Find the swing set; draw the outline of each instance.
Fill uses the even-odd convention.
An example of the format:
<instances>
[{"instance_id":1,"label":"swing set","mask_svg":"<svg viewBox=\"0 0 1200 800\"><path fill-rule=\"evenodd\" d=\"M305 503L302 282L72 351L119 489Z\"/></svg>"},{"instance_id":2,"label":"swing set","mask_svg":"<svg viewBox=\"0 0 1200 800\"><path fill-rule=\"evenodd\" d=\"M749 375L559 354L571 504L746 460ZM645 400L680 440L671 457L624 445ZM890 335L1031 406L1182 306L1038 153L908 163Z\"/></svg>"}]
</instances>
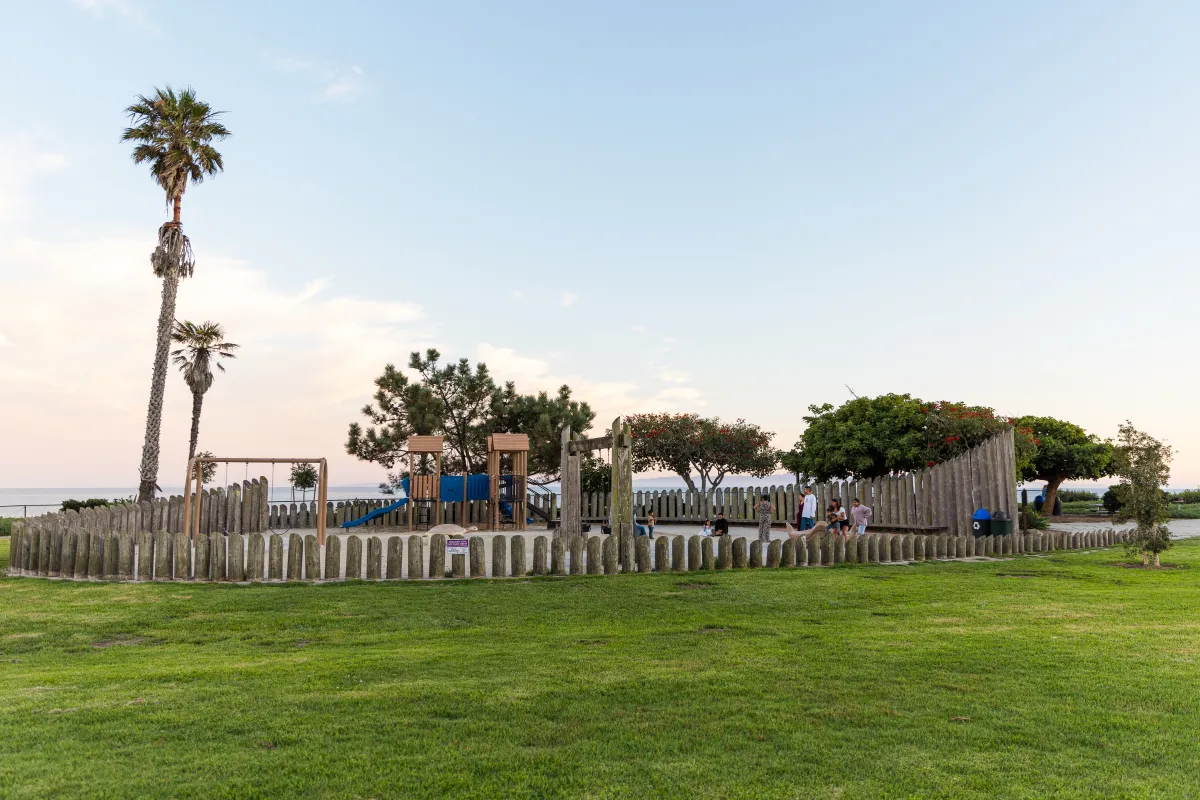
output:
<instances>
[{"instance_id":1,"label":"swing set","mask_svg":"<svg viewBox=\"0 0 1200 800\"><path fill-rule=\"evenodd\" d=\"M248 468L250 463L268 463L272 465L270 487L275 487L274 464L318 464L317 495L316 533L319 545L324 545L326 536L326 518L328 481L326 458L235 458L201 457L191 458L188 467L184 498L185 532L192 541L200 528L200 507L199 496L203 488L204 465L225 463L226 467L226 484L228 484L228 472L229 464L244 464L248 480ZM193 503L193 482L195 487L194 495L197 499Z\"/></svg>"}]
</instances>

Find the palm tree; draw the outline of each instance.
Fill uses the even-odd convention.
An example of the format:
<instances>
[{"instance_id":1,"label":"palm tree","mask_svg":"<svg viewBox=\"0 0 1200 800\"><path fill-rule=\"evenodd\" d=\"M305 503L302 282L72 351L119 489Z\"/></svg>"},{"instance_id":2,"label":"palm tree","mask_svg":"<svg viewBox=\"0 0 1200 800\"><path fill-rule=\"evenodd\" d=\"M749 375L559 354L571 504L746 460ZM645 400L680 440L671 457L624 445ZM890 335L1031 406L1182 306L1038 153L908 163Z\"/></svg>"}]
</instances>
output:
<instances>
[{"instance_id":1,"label":"palm tree","mask_svg":"<svg viewBox=\"0 0 1200 800\"><path fill-rule=\"evenodd\" d=\"M207 321L199 325L188 321L182 322L176 321L171 339L182 347L172 352L172 359L179 368L193 395L191 428L189 441L188 462L195 456L198 439L199 426L204 394L212 387L214 376L211 367L215 365L219 371L226 371L219 359L236 357L232 350L239 348L238 344L223 341L225 332L218 323Z\"/></svg>"},{"instance_id":2,"label":"palm tree","mask_svg":"<svg viewBox=\"0 0 1200 800\"><path fill-rule=\"evenodd\" d=\"M159 228L157 247L151 255L152 271L163 282L150 396L141 466L138 501L153 500L157 485L161 421L172 329L179 280L193 274L194 260L189 239L183 235L180 222L181 200L189 182L197 184L223 169L222 155L212 146L212 141L226 138L230 133L217 119L222 112L214 112L207 103L200 102L191 88L177 92L169 87L156 90L151 97L139 96L136 103L126 109L133 126L125 130L121 140L136 142L131 158L138 164L148 163L154 182L164 190L167 203L173 205L173 218Z\"/></svg>"}]
</instances>

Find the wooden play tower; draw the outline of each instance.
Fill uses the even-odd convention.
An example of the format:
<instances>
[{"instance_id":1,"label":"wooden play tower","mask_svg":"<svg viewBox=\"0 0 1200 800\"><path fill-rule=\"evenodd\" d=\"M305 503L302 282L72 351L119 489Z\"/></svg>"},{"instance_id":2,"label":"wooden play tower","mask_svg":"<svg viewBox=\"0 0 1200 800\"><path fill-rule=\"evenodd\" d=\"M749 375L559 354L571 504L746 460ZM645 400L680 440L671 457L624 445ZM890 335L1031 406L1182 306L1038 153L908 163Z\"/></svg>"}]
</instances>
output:
<instances>
[{"instance_id":1,"label":"wooden play tower","mask_svg":"<svg viewBox=\"0 0 1200 800\"><path fill-rule=\"evenodd\" d=\"M440 486L444 437L432 435L415 435L408 438L409 468L409 501L406 505L408 510L408 530L414 530L414 522L431 526L439 524L441 520ZM432 475L416 475L417 458L422 455L432 455L434 460ZM418 504L423 508L421 512L414 510ZM428 512L428 517L422 521L422 518Z\"/></svg>"},{"instance_id":2,"label":"wooden play tower","mask_svg":"<svg viewBox=\"0 0 1200 800\"><path fill-rule=\"evenodd\" d=\"M501 530L503 515L503 504L509 504L513 529L522 531L526 529L527 510L527 481L529 438L526 434L512 434L496 433L489 436L487 442L487 463L490 496L488 505L489 513L488 530ZM501 476L501 458L506 455L511 456L512 465L511 474Z\"/></svg>"}]
</instances>

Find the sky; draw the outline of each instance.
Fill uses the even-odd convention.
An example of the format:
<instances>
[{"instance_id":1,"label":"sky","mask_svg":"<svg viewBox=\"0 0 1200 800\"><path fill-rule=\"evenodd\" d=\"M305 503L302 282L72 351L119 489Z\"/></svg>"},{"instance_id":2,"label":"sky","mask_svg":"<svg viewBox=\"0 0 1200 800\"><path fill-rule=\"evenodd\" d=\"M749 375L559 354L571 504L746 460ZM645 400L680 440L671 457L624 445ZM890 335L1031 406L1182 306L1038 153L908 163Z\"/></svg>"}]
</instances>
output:
<instances>
[{"instance_id":1,"label":"sky","mask_svg":"<svg viewBox=\"0 0 1200 800\"><path fill-rule=\"evenodd\" d=\"M127 105L160 85L189 86L226 115L225 172L186 192L182 219L197 256L196 276L180 286L178 318L219 321L242 348L205 398L200 447L226 456L328 457L332 484L376 481L385 471L344 454L345 436L384 366L421 347L480 361L525 392L567 384L607 422L619 414L679 410L759 423L786 449L798 438L808 406L891 392L991 406L1003 413L1060 416L1108 438L1126 418L1177 448L1172 486L1200 485L1200 422L1189 401L1199 386L1189 355L1196 344L1200 197L1200 4L1179 2L842 3L776 2L443 3L207 2L201 6L145 0L2 0L0 11L0 487L136 485L161 286L148 267L157 227L169 217L161 193L120 140ZM183 483L191 400L181 377L171 372L164 415L161 485Z\"/></svg>"}]
</instances>

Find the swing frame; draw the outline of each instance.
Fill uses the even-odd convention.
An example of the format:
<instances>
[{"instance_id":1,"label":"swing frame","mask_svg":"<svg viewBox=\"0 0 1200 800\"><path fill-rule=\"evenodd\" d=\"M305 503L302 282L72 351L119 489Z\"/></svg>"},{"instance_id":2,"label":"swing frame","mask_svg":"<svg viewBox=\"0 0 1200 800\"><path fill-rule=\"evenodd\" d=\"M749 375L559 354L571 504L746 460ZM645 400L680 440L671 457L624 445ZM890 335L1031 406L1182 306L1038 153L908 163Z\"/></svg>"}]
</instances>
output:
<instances>
[{"instance_id":1,"label":"swing frame","mask_svg":"<svg viewBox=\"0 0 1200 800\"><path fill-rule=\"evenodd\" d=\"M288 464L309 463L318 465L316 530L319 545L325 545L327 516L327 490L328 486L327 463L326 458L240 458L200 457L192 457L188 465L184 499L185 532L192 541L199 530L200 514L200 501L192 502L194 481L197 499L203 488L203 465L210 463L240 463L249 464L253 463Z\"/></svg>"}]
</instances>

